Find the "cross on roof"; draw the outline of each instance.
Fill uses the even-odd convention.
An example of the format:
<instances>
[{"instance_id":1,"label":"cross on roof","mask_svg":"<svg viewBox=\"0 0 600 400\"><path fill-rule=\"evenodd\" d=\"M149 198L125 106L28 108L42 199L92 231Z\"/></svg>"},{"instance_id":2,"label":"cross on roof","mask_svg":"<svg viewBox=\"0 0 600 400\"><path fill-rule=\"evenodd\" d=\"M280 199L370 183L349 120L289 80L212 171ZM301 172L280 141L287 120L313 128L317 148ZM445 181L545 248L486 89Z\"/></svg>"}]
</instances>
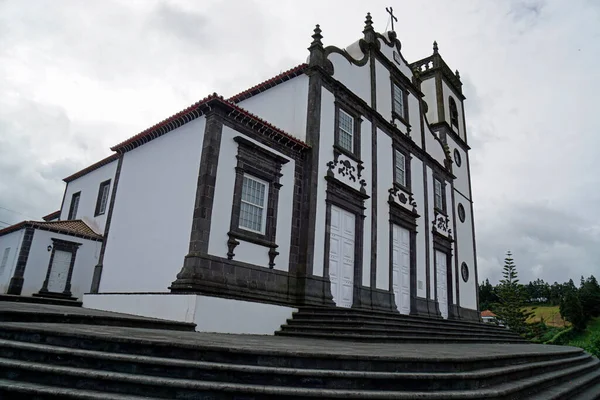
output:
<instances>
[{"instance_id":1,"label":"cross on roof","mask_svg":"<svg viewBox=\"0 0 600 400\"><path fill-rule=\"evenodd\" d=\"M390 14L391 22L392 31L394 31L394 21L396 21L397 23L398 19L393 15L393 8L391 7L386 7L386 11Z\"/></svg>"}]
</instances>

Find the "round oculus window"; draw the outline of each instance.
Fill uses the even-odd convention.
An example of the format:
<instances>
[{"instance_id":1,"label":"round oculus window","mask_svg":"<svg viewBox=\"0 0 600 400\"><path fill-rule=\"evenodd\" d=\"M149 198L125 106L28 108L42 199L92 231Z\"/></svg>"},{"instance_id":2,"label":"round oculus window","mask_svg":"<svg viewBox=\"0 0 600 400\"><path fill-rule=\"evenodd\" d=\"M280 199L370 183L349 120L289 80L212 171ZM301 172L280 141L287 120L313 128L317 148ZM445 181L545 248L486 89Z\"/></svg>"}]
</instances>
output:
<instances>
[{"instance_id":1,"label":"round oculus window","mask_svg":"<svg viewBox=\"0 0 600 400\"><path fill-rule=\"evenodd\" d=\"M466 263L464 261L461 265L461 275L464 282L468 282L469 276L469 269Z\"/></svg>"},{"instance_id":2,"label":"round oculus window","mask_svg":"<svg viewBox=\"0 0 600 400\"><path fill-rule=\"evenodd\" d=\"M463 205L461 204L463 203L459 203L458 206L458 216L460 221L464 223L466 218L465 210Z\"/></svg>"},{"instance_id":3,"label":"round oculus window","mask_svg":"<svg viewBox=\"0 0 600 400\"><path fill-rule=\"evenodd\" d=\"M454 153L454 159L457 167L460 167L462 163L461 155L457 148L456 150L455 148Z\"/></svg>"}]
</instances>

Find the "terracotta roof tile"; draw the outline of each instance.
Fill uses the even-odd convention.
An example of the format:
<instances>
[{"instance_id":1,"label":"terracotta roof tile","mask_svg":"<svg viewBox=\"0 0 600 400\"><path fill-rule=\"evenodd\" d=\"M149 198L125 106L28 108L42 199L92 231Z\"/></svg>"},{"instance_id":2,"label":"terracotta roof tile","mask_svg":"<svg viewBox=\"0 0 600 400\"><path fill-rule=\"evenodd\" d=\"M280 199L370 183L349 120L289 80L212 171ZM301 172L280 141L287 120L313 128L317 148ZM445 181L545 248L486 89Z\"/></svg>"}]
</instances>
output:
<instances>
[{"instance_id":1,"label":"terracotta roof tile","mask_svg":"<svg viewBox=\"0 0 600 400\"><path fill-rule=\"evenodd\" d=\"M495 314L489 310L486 310L481 312L481 317L496 317L496 314Z\"/></svg>"},{"instance_id":2,"label":"terracotta roof tile","mask_svg":"<svg viewBox=\"0 0 600 400\"><path fill-rule=\"evenodd\" d=\"M123 153L131 150L167 133L203 115L207 111L219 105L225 108L231 116L246 121L251 120L254 124L255 128L289 142L293 145L305 149L310 147L304 142L255 115L218 95L214 93L200 101L155 125L126 140L112 147L111 150Z\"/></svg>"},{"instance_id":3,"label":"terracotta roof tile","mask_svg":"<svg viewBox=\"0 0 600 400\"><path fill-rule=\"evenodd\" d=\"M103 236L96 233L82 220L65 220L63 221L53 221L49 222L35 221L23 221L19 223L0 230L0 236L19 230L26 227L31 227L80 237L95 240L103 240Z\"/></svg>"},{"instance_id":4,"label":"terracotta roof tile","mask_svg":"<svg viewBox=\"0 0 600 400\"><path fill-rule=\"evenodd\" d=\"M106 165L115 160L119 158L119 154L115 153L85 168L63 179L64 182L69 182L74 180L105 165Z\"/></svg>"}]
</instances>

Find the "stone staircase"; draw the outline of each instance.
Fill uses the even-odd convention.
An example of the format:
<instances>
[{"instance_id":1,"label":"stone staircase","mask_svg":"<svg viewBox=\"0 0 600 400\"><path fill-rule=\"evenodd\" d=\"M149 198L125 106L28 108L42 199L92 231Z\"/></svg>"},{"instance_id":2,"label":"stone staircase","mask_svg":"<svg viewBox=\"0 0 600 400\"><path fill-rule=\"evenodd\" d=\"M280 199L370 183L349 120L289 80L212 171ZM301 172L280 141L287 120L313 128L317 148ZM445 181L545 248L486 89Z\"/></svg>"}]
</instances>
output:
<instances>
[{"instance_id":1,"label":"stone staircase","mask_svg":"<svg viewBox=\"0 0 600 400\"><path fill-rule=\"evenodd\" d=\"M161 329L144 327L89 325L77 323L63 324L58 319L53 322L3 322L0 326L0 399L112 399L116 400L159 399L228 399L247 400L270 399L438 399L574 399L583 400L600 399L600 361L578 348L517 343L509 344L487 343L426 344L357 342L274 336L212 334L169 329L163 324ZM121 321L128 317L123 314L117 314Z\"/></svg>"},{"instance_id":2,"label":"stone staircase","mask_svg":"<svg viewBox=\"0 0 600 400\"><path fill-rule=\"evenodd\" d=\"M345 308L308 307L299 309L275 335L312 338L363 341L396 342L433 343L525 343L528 342L516 334L504 328L482 323L438 319L403 315L396 313Z\"/></svg>"}]
</instances>

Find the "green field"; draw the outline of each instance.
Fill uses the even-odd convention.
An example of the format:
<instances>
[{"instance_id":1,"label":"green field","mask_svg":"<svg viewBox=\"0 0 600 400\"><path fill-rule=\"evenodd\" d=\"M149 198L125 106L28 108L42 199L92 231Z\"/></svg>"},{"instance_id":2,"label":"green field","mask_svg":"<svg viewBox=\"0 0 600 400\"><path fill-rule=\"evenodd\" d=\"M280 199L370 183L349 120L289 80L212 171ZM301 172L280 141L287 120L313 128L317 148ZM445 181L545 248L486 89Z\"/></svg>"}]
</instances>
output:
<instances>
[{"instance_id":1,"label":"green field","mask_svg":"<svg viewBox=\"0 0 600 400\"><path fill-rule=\"evenodd\" d=\"M532 306L528 307L525 307L525 310L530 311L533 309L534 314L527 321L527 323L531 323L538 322L543 320L547 326L556 327L563 327L571 325L570 323L564 320L561 315L559 310L559 306Z\"/></svg>"}]
</instances>

